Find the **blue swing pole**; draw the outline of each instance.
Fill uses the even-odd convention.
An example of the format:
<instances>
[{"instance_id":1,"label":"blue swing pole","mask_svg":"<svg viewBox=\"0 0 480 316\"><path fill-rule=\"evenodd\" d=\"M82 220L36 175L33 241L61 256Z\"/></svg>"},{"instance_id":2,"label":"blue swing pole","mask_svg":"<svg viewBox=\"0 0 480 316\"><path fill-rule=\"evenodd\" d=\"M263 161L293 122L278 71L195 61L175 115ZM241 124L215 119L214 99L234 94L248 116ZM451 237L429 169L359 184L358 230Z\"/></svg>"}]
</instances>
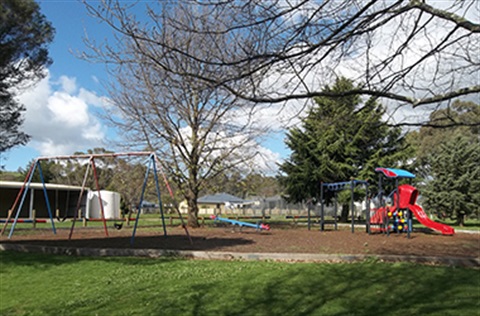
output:
<instances>
[{"instance_id":1,"label":"blue swing pole","mask_svg":"<svg viewBox=\"0 0 480 316\"><path fill-rule=\"evenodd\" d=\"M16 225L17 227L18 217L20 216L20 212L25 201L25 196L26 198L28 190L30 187L30 183L32 182L33 174L34 173L36 168L37 168L37 164L39 164L39 160L36 160L33 168L30 173L26 186L26 188L24 183L25 190L23 192L22 198L18 207L17 212L15 215L15 219L13 221L12 227L10 228L10 232L8 235L8 239L12 238Z\"/></svg>"},{"instance_id":2,"label":"blue swing pole","mask_svg":"<svg viewBox=\"0 0 480 316\"><path fill-rule=\"evenodd\" d=\"M136 231L141 211L141 207L143 202L144 194L150 170L150 165L152 161L150 159L148 165L145 175L144 182L142 188L141 196L138 209L137 215L136 217L134 226L131 239L131 244L133 247Z\"/></svg>"},{"instance_id":3,"label":"blue swing pole","mask_svg":"<svg viewBox=\"0 0 480 316\"><path fill-rule=\"evenodd\" d=\"M42 182L44 195L48 212L50 219L53 233L56 234L56 231L53 218L51 209L49 201L45 183L43 173L40 162L38 165L38 168L40 176Z\"/></svg>"},{"instance_id":4,"label":"blue swing pole","mask_svg":"<svg viewBox=\"0 0 480 316\"><path fill-rule=\"evenodd\" d=\"M338 210L338 192L336 191L334 191L334 222L335 230L338 230L337 216Z\"/></svg>"},{"instance_id":5,"label":"blue swing pole","mask_svg":"<svg viewBox=\"0 0 480 316\"><path fill-rule=\"evenodd\" d=\"M35 170L37 165L40 161L36 160L33 167L29 175L28 180L26 184L24 184L24 189L22 197L20 203L19 207L18 207L16 215L8 236L9 240L12 236L16 226L21 209L23 206L24 201L26 196ZM9 219L8 221L7 219L6 224L7 226Z\"/></svg>"},{"instance_id":6,"label":"blue swing pole","mask_svg":"<svg viewBox=\"0 0 480 316\"><path fill-rule=\"evenodd\" d=\"M161 198L161 194L159 184L157 172L156 163L153 153L151 156L150 154L150 159L153 165L154 176L156 187L157 194L161 216L163 229L165 237L167 234L164 216L163 206Z\"/></svg>"},{"instance_id":7,"label":"blue swing pole","mask_svg":"<svg viewBox=\"0 0 480 316\"><path fill-rule=\"evenodd\" d=\"M322 181L321 186L321 194L320 198L321 204L321 219L320 230L323 231L324 231L324 196L324 185ZM310 216L309 218L309 227L310 225ZM310 230L310 227L309 228Z\"/></svg>"},{"instance_id":8,"label":"blue swing pole","mask_svg":"<svg viewBox=\"0 0 480 316\"><path fill-rule=\"evenodd\" d=\"M25 189L25 187L30 178L30 174L32 174L35 167L35 163L33 164L32 164L26 176L23 184L19 191L15 200L14 203L11 208L8 212L6 220L4 224L0 233L3 237L3 235L9 223L14 210L16 208L17 204Z\"/></svg>"},{"instance_id":9,"label":"blue swing pole","mask_svg":"<svg viewBox=\"0 0 480 316\"><path fill-rule=\"evenodd\" d=\"M163 179L170 196L172 199L174 207L181 221L182 227L183 227L188 238L191 244L193 245L193 241L188 231L187 226L184 221L183 217L180 211L176 202L175 201L175 197L171 188L164 172L163 171L162 166L159 161L158 158L154 152L153 154L156 162L162 174Z\"/></svg>"}]
</instances>

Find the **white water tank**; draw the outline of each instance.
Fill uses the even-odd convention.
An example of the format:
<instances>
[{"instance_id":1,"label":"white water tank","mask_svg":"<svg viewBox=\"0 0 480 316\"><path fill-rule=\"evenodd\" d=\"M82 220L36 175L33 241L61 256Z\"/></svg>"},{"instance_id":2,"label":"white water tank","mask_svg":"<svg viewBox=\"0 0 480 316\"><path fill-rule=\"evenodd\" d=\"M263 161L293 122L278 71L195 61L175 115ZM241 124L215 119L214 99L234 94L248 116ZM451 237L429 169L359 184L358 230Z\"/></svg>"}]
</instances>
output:
<instances>
[{"instance_id":1,"label":"white water tank","mask_svg":"<svg viewBox=\"0 0 480 316\"><path fill-rule=\"evenodd\" d=\"M117 219L121 218L120 201L120 194L116 192L101 190L100 195L102 201L104 212L105 219ZM87 219L101 219L102 217L100 204L99 199L99 191L89 191L87 197L87 205L86 209Z\"/></svg>"}]
</instances>

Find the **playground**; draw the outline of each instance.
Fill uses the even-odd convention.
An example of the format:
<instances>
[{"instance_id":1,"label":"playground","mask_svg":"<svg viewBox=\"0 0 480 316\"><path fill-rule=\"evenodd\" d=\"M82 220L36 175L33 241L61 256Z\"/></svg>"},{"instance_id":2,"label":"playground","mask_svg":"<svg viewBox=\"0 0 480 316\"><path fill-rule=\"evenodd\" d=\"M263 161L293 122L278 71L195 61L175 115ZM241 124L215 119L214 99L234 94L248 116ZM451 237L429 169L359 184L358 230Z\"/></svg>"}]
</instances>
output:
<instances>
[{"instance_id":1,"label":"playground","mask_svg":"<svg viewBox=\"0 0 480 316\"><path fill-rule=\"evenodd\" d=\"M373 255L394 255L475 258L479 256L480 250L480 234L459 232L453 236L446 236L424 229L412 233L410 240L403 234L392 234L388 237L380 233L369 235L359 225L353 235L349 226L340 225L338 231L332 230L318 231L318 226L309 231L306 226L294 226L277 227L268 231L259 232L251 228L240 231L233 226L227 225L217 227L210 223L204 227L189 230L193 244L190 243L182 227L178 226L167 226L167 236L163 236L160 232L163 227L142 228L137 231L135 244L131 247L130 242L132 228L125 227L121 230L110 229L109 237L106 237L102 227L92 228L78 228L70 241L68 229L57 229L57 234L53 235L49 228L29 230L28 234L22 234L22 230L10 240L2 235L0 242L5 243L36 245L58 247L88 248L147 249L187 250L217 252L266 253L344 254Z\"/></svg>"},{"instance_id":2,"label":"playground","mask_svg":"<svg viewBox=\"0 0 480 316\"><path fill-rule=\"evenodd\" d=\"M113 227L106 221L99 191L98 196L102 216L99 220L103 226L77 227L74 234L74 228L79 212L63 226L56 227L48 201L48 197L44 186L45 197L50 220L34 220L34 229L24 226L13 239L13 230L17 223L27 225L26 221L18 218L20 212L10 213L3 227L0 243L21 245L48 246L52 248L89 249L151 249L175 251L194 251L236 253L274 253L285 254L283 259L288 260L288 254L321 254L369 256L394 256L458 258L472 259L477 265L480 252L480 233L457 232L450 226L430 220L421 207L416 204L418 189L408 184L399 184L400 179L413 179L414 175L405 170L381 168L375 169L379 176L379 193L375 199L380 202L374 207L366 197L366 219L361 223L351 215L351 222L347 224L338 224L335 216L333 220L326 221L322 202L321 216L315 220L309 212L308 221L305 225L268 218L242 220L214 215L207 218L207 222L203 219L201 228L187 229L181 215L175 224L170 219L170 225L166 224L164 213L160 206L160 217L147 219L150 224L137 230L139 226L140 212L128 224L113 222ZM335 193L335 215L337 211L337 192L346 189L351 190L351 209L353 209L353 199L354 187L358 185L365 187L368 198L368 181L350 179L350 181L337 183L322 183L321 200L323 201L324 191L329 190ZM144 185L152 165L160 204L161 205L156 169L156 155L147 153L130 153L121 155L147 155L149 163ZM387 196L382 189L382 182L395 180L395 189ZM15 204L22 196L19 211L27 193L26 189L19 191ZM12 223L8 237L4 233L8 223ZM95 172L94 155L89 158ZM142 191L141 206L145 186ZM76 209L79 209L81 196ZM52 225L52 230L48 229L48 225Z\"/></svg>"}]
</instances>

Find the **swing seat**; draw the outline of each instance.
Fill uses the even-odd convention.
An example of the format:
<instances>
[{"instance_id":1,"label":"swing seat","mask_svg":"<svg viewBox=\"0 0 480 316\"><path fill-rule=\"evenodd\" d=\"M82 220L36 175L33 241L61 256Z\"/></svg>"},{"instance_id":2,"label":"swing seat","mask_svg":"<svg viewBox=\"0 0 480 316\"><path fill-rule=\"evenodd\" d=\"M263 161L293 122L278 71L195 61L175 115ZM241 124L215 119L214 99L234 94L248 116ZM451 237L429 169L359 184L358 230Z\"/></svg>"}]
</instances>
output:
<instances>
[{"instance_id":1,"label":"swing seat","mask_svg":"<svg viewBox=\"0 0 480 316\"><path fill-rule=\"evenodd\" d=\"M63 218L57 217L56 218L58 222L63 222L68 218L66 217L61 217Z\"/></svg>"},{"instance_id":2,"label":"swing seat","mask_svg":"<svg viewBox=\"0 0 480 316\"><path fill-rule=\"evenodd\" d=\"M114 228L116 228L118 230L122 229L123 225L123 223L114 223Z\"/></svg>"}]
</instances>

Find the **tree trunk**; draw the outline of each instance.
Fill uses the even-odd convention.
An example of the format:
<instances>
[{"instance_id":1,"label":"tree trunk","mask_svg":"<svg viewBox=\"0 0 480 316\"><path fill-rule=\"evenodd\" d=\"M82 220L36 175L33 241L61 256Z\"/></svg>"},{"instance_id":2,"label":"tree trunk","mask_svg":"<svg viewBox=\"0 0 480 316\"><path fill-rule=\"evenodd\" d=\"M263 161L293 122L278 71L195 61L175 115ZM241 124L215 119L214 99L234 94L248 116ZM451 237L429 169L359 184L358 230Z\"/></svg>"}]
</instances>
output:
<instances>
[{"instance_id":1,"label":"tree trunk","mask_svg":"<svg viewBox=\"0 0 480 316\"><path fill-rule=\"evenodd\" d=\"M342 208L341 213L340 222L348 222L349 206L348 204L342 204Z\"/></svg>"},{"instance_id":2,"label":"tree trunk","mask_svg":"<svg viewBox=\"0 0 480 316\"><path fill-rule=\"evenodd\" d=\"M188 212L187 225L190 227L194 228L198 228L199 227L198 218L198 206L194 197L194 199L188 198L190 199L187 199L188 208Z\"/></svg>"},{"instance_id":3,"label":"tree trunk","mask_svg":"<svg viewBox=\"0 0 480 316\"><path fill-rule=\"evenodd\" d=\"M457 217L456 224L461 227L464 227L465 221L465 214L463 213L459 213L461 214L457 214Z\"/></svg>"}]
</instances>

